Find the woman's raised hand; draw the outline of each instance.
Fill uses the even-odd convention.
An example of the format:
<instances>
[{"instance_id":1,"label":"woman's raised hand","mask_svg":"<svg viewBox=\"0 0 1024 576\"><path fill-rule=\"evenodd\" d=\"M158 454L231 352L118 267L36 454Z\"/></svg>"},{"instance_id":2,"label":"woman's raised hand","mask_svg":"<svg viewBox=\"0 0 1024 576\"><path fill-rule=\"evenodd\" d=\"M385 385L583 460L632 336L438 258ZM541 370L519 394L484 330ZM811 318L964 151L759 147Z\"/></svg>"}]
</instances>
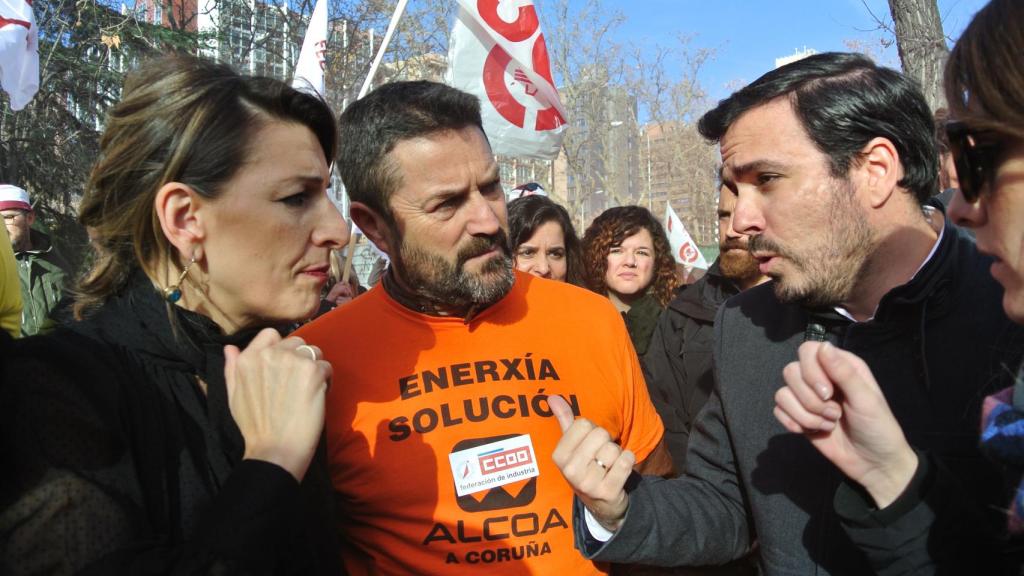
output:
<instances>
[{"instance_id":1,"label":"woman's raised hand","mask_svg":"<svg viewBox=\"0 0 1024 576\"><path fill-rule=\"evenodd\" d=\"M245 441L244 458L267 461L281 466L301 482L314 453L324 425L325 394L332 372L331 365L321 359L320 351L297 337L282 338L274 329L265 329L259 333L243 351L231 345L225 347L225 376L230 411Z\"/></svg>"}]
</instances>

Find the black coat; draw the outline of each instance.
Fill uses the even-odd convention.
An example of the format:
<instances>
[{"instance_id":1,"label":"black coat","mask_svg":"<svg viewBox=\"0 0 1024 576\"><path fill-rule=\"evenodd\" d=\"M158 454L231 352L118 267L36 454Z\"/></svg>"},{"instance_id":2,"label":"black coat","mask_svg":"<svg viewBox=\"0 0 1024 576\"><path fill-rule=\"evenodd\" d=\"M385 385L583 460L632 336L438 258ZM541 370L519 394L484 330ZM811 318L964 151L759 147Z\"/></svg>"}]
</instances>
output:
<instances>
[{"instance_id":1,"label":"black coat","mask_svg":"<svg viewBox=\"0 0 1024 576\"><path fill-rule=\"evenodd\" d=\"M301 485L283 468L262 461L241 460L245 444L229 412L223 373L225 344L246 345L255 332L224 339L210 319L173 307L178 337L172 329L167 305L144 275L137 273L128 289L112 299L87 320L47 335L8 343L0 399L0 574L340 574L333 524L330 486L319 453ZM207 383L208 393L202 394L197 377Z\"/></svg>"},{"instance_id":2,"label":"black coat","mask_svg":"<svg viewBox=\"0 0 1024 576\"><path fill-rule=\"evenodd\" d=\"M630 491L630 506L624 523L613 539L603 546L583 537L578 542L587 555L601 561L664 564L707 564L724 562L745 553L756 538L764 574L870 574L887 569L890 552L873 547L880 542L896 543L919 534L913 527L886 523L891 518L875 517L857 527L838 514L833 501L843 476L802 437L786 431L772 415L775 391L783 385L782 368L795 359L798 346L807 339L826 339L861 356L871 368L911 445L947 470L961 485L958 508L974 512L956 514L972 522L939 522L950 530L930 553L947 574L1015 574L1014 559L1005 557L999 530L1006 520L999 511L1009 500L1000 471L983 457L978 446L980 410L984 397L1011 384L1024 349L1024 331L1006 317L1001 305L1002 289L987 272L992 260L978 253L973 241L948 223L936 254L908 284L893 289L883 297L873 320L855 324L832 312L813 311L776 300L771 283L755 287L730 299L721 308L715 324L716 386L692 431L684 476L668 480L647 477Z\"/></svg>"},{"instance_id":3,"label":"black coat","mask_svg":"<svg viewBox=\"0 0 1024 576\"><path fill-rule=\"evenodd\" d=\"M682 470L685 464L686 450L691 428L710 395L714 382L712 369L713 333L714 319L720 305L740 291L733 282L723 277L717 259L705 275L693 284L682 287L661 316L642 361L645 377L651 398L665 426L665 439L677 470Z\"/></svg>"}]
</instances>

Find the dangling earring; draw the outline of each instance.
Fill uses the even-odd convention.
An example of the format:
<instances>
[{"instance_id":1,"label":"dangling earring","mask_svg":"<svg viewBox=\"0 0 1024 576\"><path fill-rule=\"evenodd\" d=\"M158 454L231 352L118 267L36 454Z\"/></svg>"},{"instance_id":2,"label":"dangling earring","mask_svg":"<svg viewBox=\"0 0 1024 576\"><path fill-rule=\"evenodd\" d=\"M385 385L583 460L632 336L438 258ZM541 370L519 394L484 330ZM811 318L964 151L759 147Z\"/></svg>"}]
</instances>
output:
<instances>
[{"instance_id":1,"label":"dangling earring","mask_svg":"<svg viewBox=\"0 0 1024 576\"><path fill-rule=\"evenodd\" d=\"M180 286L187 275L190 268L196 261L196 257L194 252L189 262L185 267L179 276L176 283L164 289L163 292L164 297L168 302L173 304L180 300L182 294L181 291Z\"/></svg>"}]
</instances>

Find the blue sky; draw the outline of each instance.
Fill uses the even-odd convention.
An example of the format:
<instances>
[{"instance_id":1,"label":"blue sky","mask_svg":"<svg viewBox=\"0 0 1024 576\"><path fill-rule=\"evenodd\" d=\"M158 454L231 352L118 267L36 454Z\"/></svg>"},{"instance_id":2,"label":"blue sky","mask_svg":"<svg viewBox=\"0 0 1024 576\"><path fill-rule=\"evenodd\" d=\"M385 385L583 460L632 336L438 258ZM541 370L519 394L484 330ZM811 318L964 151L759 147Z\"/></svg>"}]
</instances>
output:
<instances>
[{"instance_id":1,"label":"blue sky","mask_svg":"<svg viewBox=\"0 0 1024 576\"><path fill-rule=\"evenodd\" d=\"M883 52L880 41L888 35L878 30L868 10L890 23L887 0L717 0L603 0L607 9L620 11L627 19L617 32L617 40L645 47L657 45L674 46L677 34L692 35L692 46L716 49L716 57L706 65L700 80L713 100L724 98L735 88L755 79L773 67L775 58L785 56L805 47L819 51L848 50L844 42L852 40L877 48L882 63L898 66L898 56L895 45ZM987 0L938 0L946 36L955 39Z\"/></svg>"}]
</instances>

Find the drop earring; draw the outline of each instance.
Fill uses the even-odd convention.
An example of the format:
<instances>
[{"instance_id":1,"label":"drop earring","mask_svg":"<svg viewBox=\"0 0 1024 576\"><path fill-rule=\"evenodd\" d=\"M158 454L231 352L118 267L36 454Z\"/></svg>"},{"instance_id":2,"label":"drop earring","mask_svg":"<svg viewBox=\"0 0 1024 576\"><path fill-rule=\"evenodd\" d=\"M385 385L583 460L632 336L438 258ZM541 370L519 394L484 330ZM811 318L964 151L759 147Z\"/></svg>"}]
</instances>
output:
<instances>
[{"instance_id":1,"label":"drop earring","mask_svg":"<svg viewBox=\"0 0 1024 576\"><path fill-rule=\"evenodd\" d=\"M181 291L180 286L187 275L190 268L196 261L196 257L194 252L189 262L182 271L178 277L177 282L168 287L163 290L163 294L166 301L173 304L180 300L182 294Z\"/></svg>"}]
</instances>

